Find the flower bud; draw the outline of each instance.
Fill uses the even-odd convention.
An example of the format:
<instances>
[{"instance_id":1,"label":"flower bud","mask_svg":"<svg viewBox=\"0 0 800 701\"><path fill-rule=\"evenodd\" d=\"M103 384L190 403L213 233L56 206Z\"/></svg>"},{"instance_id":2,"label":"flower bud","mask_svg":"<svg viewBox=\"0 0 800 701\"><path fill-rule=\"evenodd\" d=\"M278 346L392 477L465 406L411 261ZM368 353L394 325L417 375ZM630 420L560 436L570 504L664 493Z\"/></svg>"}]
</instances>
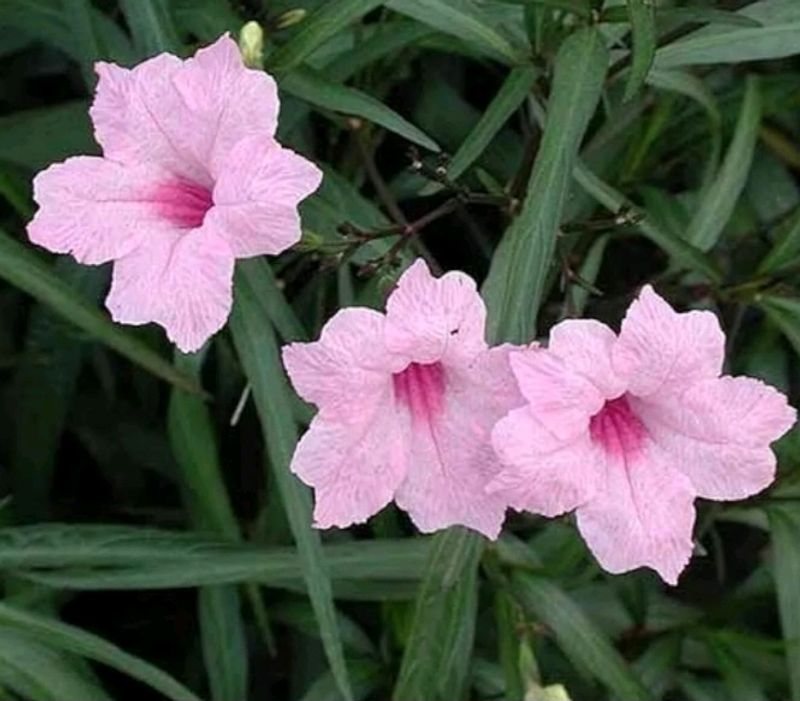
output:
<instances>
[{"instance_id":1,"label":"flower bud","mask_svg":"<svg viewBox=\"0 0 800 701\"><path fill-rule=\"evenodd\" d=\"M239 38L239 46L245 65L251 68L263 68L264 30L256 21L250 21L245 24L240 31Z\"/></svg>"},{"instance_id":2,"label":"flower bud","mask_svg":"<svg viewBox=\"0 0 800 701\"><path fill-rule=\"evenodd\" d=\"M276 19L275 25L276 29L285 29L302 21L307 14L307 10L298 8L298 9L289 10Z\"/></svg>"}]
</instances>

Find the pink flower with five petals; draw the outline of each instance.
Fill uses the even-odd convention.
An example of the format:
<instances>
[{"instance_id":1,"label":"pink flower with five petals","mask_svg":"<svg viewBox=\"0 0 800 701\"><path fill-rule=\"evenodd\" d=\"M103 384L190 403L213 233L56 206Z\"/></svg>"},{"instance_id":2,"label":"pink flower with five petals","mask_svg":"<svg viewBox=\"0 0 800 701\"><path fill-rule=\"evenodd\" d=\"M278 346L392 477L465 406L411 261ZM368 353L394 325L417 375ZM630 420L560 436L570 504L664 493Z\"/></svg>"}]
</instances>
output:
<instances>
[{"instance_id":1,"label":"pink flower with five petals","mask_svg":"<svg viewBox=\"0 0 800 701\"><path fill-rule=\"evenodd\" d=\"M289 344L283 351L284 364L300 396L318 406L319 412L299 444L291 465L292 471L315 490L315 520L317 527L344 527L366 520L394 499L421 531L429 532L459 523L496 539L504 517L506 503L498 496L485 493L485 488L500 466L490 444L491 427L511 408L523 404L507 359L512 346L488 347L484 339L486 311L472 279L462 273L452 272L436 279L421 259L406 270L389 298L385 314L365 308L341 309L325 326L318 342Z\"/></svg>"},{"instance_id":2,"label":"pink flower with five petals","mask_svg":"<svg viewBox=\"0 0 800 701\"><path fill-rule=\"evenodd\" d=\"M621 573L644 565L655 569L667 583L674 584L691 557L695 497L722 500L740 499L759 492L774 480L776 459L769 445L792 427L797 415L780 392L753 378L722 376L725 337L714 314L703 311L677 313L647 285L628 310L619 334L593 320L567 320L553 327L547 349L535 347L511 354L511 365L527 404L504 417L493 430L493 444L505 467L487 488L490 493L502 496L512 508L554 516L576 509L578 529L602 566L611 573Z\"/></svg>"},{"instance_id":3,"label":"pink flower with five petals","mask_svg":"<svg viewBox=\"0 0 800 701\"><path fill-rule=\"evenodd\" d=\"M70 253L81 263L96 264L114 261L112 286L106 303L115 321L130 324L159 323L171 338L183 351L194 351L225 324L232 305L232 279L235 259L282 252L299 240L301 232L297 205L321 183L321 173L315 165L274 141L279 104L275 83L266 73L245 68L234 40L224 36L186 61L164 53L129 70L108 63L97 63L98 87L90 113L104 157L76 157L52 166L35 177L34 190L39 210L27 229L31 241L57 253Z\"/></svg>"}]
</instances>

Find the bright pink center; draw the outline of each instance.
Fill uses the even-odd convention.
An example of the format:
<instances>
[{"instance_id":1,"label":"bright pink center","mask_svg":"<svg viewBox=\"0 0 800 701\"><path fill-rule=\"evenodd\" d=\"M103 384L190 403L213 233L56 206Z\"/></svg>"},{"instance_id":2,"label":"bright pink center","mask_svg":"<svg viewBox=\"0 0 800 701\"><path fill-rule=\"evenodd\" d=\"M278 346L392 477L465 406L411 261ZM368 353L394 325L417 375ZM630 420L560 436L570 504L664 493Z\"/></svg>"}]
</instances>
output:
<instances>
[{"instance_id":1,"label":"bright pink center","mask_svg":"<svg viewBox=\"0 0 800 701\"><path fill-rule=\"evenodd\" d=\"M206 214L213 205L212 193L208 188L190 182L177 180L179 181L163 183L158 186L153 199L160 215L179 228L196 228L202 225Z\"/></svg>"},{"instance_id":2,"label":"bright pink center","mask_svg":"<svg viewBox=\"0 0 800 701\"><path fill-rule=\"evenodd\" d=\"M609 453L615 455L634 455L640 451L646 432L643 424L630 407L627 397L624 395L619 398L607 401L601 410L590 419L590 435L593 441L599 444Z\"/></svg>"},{"instance_id":3,"label":"bright pink center","mask_svg":"<svg viewBox=\"0 0 800 701\"><path fill-rule=\"evenodd\" d=\"M445 385L443 368L440 363L422 364L413 362L401 372L393 375L395 397L409 408L412 418L416 421L427 421L437 416L443 410Z\"/></svg>"}]
</instances>

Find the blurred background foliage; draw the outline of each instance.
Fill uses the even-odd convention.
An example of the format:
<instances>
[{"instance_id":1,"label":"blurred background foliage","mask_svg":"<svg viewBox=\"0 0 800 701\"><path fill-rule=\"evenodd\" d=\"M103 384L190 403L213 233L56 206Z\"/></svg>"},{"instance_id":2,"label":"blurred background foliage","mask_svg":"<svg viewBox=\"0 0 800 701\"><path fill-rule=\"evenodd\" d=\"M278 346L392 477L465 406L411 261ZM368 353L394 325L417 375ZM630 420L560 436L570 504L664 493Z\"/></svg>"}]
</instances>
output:
<instances>
[{"instance_id":1,"label":"blurred background foliage","mask_svg":"<svg viewBox=\"0 0 800 701\"><path fill-rule=\"evenodd\" d=\"M494 545L459 529L424 538L391 506L362 527L320 534L310 528L311 495L287 471L289 456L310 412L288 389L276 353L280 342L313 337L336 308L356 304L380 307L403 262L422 254L441 269L464 269L484 282L492 340L528 341L563 317L588 315L615 325L640 284L652 280L676 306L715 309L729 337L729 371L761 377L797 398L800 336L800 1L618 0L0 0L0 490L0 699L51 701L124 699L301 700L613 699L718 700L800 699L800 441L796 430L779 443L779 477L773 488L741 504L699 504L696 555L675 589L647 571L609 577L592 560L570 521L511 514L504 536ZM279 139L321 164L327 174L322 189L304 204L304 242L277 260L240 263L232 323L199 356L175 356L158 327L114 327L101 306L110 271L53 258L25 243L24 229L33 212L31 180L37 170L73 154L97 152L87 115L97 59L132 65L163 50L185 55L229 30L236 37L246 21L257 21L266 32L262 54L250 42L248 60L276 75L283 98Z\"/></svg>"}]
</instances>

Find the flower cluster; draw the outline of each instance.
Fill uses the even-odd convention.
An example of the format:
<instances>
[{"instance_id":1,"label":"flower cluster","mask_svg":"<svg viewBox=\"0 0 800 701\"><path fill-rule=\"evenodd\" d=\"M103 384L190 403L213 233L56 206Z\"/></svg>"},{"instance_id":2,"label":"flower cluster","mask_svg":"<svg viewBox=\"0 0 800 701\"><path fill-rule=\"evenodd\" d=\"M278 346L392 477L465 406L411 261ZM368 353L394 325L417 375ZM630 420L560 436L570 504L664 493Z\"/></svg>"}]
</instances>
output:
<instances>
[{"instance_id":1,"label":"flower cluster","mask_svg":"<svg viewBox=\"0 0 800 701\"><path fill-rule=\"evenodd\" d=\"M775 457L769 446L795 423L795 413L781 393L752 378L721 376L725 339L715 316L702 310L678 314L648 286L629 309L619 334L592 320L567 320L554 327L547 347L488 346L485 339L486 309L471 278L455 271L435 279L421 260L404 272L383 313L358 307L340 310L326 325L318 342L287 345L283 358L297 393L320 409L293 455L292 470L316 491L315 521L322 528L362 522L394 500L425 533L460 523L496 539L508 507L552 517L574 511L580 531L604 568L616 573L647 565L673 584L691 556L695 498L740 499L764 489L775 477ZM90 265L115 261L107 305L116 321L131 324L159 322L182 351L194 351L225 324L231 306L234 259L282 252L300 239L299 202L320 186L320 169L274 141L279 103L275 85L266 73L246 68L234 42L226 36L186 61L164 53L130 70L99 63L99 83L91 114L104 157L75 157L47 169L34 180L39 209L28 230L31 241Z\"/></svg>"},{"instance_id":2,"label":"flower cluster","mask_svg":"<svg viewBox=\"0 0 800 701\"><path fill-rule=\"evenodd\" d=\"M320 409L297 449L291 469L316 491L315 519L319 527L346 526L366 520L393 499L424 533L459 523L496 539L507 507L553 517L575 510L579 530L602 566L614 574L647 565L673 584L691 556L695 497L721 500L738 499L757 493L773 481L776 461L769 445L794 425L795 413L781 393L754 378L722 376L725 337L714 314L704 311L676 312L647 285L629 309L618 334L595 320L566 320L553 327L547 347L488 347L484 339L485 308L471 278L453 271L436 280L420 260L401 277L384 314L361 308L342 309L327 323L318 342L291 344L284 349L284 361L298 393Z\"/></svg>"}]
</instances>

